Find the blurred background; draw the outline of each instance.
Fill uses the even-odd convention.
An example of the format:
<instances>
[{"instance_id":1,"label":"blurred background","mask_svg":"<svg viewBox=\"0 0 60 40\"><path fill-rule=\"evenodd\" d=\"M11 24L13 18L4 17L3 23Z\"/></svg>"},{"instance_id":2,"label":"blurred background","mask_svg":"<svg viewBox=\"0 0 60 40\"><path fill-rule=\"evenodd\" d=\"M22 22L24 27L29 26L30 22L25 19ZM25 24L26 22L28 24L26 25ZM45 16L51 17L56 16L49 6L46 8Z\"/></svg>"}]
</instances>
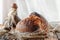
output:
<instances>
[{"instance_id":1,"label":"blurred background","mask_svg":"<svg viewBox=\"0 0 60 40\"><path fill-rule=\"evenodd\" d=\"M5 18L6 18L10 8L12 7L10 6L14 3L16 3L18 7L17 12L19 17L22 19L26 17L32 12L37 12L46 18L48 22L59 22L60 20L60 0L0 0L0 24L2 24Z\"/></svg>"}]
</instances>

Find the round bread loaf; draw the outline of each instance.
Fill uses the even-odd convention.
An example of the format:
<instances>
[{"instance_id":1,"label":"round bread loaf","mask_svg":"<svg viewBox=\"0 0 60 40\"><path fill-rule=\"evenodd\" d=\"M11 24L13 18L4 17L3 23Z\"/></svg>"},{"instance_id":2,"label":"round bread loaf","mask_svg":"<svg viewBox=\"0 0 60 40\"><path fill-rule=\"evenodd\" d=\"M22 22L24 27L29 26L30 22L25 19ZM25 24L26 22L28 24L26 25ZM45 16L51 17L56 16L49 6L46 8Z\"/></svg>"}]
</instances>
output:
<instances>
[{"instance_id":1,"label":"round bread loaf","mask_svg":"<svg viewBox=\"0 0 60 40\"><path fill-rule=\"evenodd\" d=\"M35 12L32 12L29 16L29 17L22 20L17 24L16 29L17 31L22 32L34 32L38 30L39 31L43 31L47 32L48 30L48 23L44 17L39 14Z\"/></svg>"}]
</instances>

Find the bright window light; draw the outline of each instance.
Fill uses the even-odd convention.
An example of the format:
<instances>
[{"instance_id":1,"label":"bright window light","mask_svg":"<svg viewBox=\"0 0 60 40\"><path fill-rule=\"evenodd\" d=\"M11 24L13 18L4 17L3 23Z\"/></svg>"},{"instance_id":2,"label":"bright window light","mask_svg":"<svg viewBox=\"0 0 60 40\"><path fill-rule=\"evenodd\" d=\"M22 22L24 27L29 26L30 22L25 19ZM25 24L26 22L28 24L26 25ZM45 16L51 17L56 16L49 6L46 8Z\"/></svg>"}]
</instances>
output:
<instances>
[{"instance_id":1,"label":"bright window light","mask_svg":"<svg viewBox=\"0 0 60 40\"><path fill-rule=\"evenodd\" d=\"M3 12L2 14L3 6L3 0L0 0L0 25L2 22L2 16Z\"/></svg>"}]
</instances>

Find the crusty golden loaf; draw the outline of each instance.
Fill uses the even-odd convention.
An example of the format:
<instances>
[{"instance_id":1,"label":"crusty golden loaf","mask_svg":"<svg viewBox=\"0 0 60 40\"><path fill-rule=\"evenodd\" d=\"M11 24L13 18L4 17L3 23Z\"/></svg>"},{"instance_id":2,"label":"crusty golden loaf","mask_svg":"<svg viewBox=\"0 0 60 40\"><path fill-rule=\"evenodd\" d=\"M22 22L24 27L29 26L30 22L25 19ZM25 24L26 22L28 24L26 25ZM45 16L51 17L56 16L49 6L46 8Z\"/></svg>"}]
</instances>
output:
<instances>
[{"instance_id":1,"label":"crusty golden loaf","mask_svg":"<svg viewBox=\"0 0 60 40\"><path fill-rule=\"evenodd\" d=\"M38 30L39 31L43 31L47 32L48 30L48 23L44 17L39 14L35 12L33 12L29 15L30 16L22 20L17 24L16 29L17 30L20 32L33 32Z\"/></svg>"}]
</instances>

